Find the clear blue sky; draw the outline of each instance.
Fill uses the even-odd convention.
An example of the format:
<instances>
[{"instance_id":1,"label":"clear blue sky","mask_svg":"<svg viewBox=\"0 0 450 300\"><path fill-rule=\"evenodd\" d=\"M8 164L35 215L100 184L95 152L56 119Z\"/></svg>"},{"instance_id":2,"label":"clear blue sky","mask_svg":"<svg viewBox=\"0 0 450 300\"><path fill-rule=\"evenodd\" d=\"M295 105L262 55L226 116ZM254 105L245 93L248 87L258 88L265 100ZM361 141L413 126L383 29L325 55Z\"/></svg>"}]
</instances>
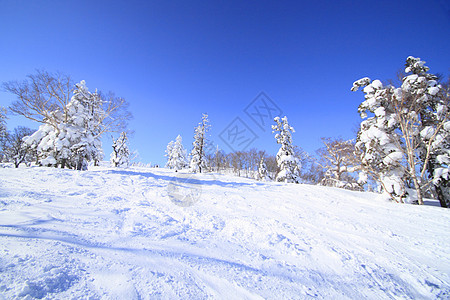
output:
<instances>
[{"instance_id":1,"label":"clear blue sky","mask_svg":"<svg viewBox=\"0 0 450 300\"><path fill-rule=\"evenodd\" d=\"M264 91L295 127L294 143L311 153L321 146L320 137L354 138L354 129L360 120L356 110L364 95L350 92L353 81L365 76L382 79L393 79L408 55L422 57L434 73L450 74L450 3L444 0L400 1L6 1L0 2L0 82L23 79L37 68L71 74L76 81L84 79L90 89L110 90L127 99L134 117L129 127L136 131L131 140L131 148L139 151L142 162L164 163L164 151L168 142L181 133L186 148L191 149L194 128L206 111L211 121L211 139L227 152L231 149L222 141L231 137L222 133L225 129L251 130L258 136L248 147L255 147L275 154L278 148L268 123L264 132L245 112L245 107L259 104L251 101ZM16 117L9 121L9 130L21 123L37 129L38 125ZM15 99L12 95L0 91L0 105L7 106ZM105 139L104 147L108 160L111 143ZM232 147L239 150L239 145L235 143ZM241 118L227 128L237 117Z\"/></svg>"}]
</instances>

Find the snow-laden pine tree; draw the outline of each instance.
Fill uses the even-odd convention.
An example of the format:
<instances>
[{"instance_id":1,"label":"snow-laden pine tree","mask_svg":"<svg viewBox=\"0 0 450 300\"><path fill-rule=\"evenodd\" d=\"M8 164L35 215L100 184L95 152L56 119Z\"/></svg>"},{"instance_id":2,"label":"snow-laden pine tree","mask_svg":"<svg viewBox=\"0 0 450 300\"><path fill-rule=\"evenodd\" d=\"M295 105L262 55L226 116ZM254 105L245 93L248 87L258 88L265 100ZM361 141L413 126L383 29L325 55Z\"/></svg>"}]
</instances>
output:
<instances>
[{"instance_id":1,"label":"snow-laden pine tree","mask_svg":"<svg viewBox=\"0 0 450 300\"><path fill-rule=\"evenodd\" d=\"M1 136L6 133L7 129L6 124L6 109L0 106L0 136Z\"/></svg>"},{"instance_id":2,"label":"snow-laden pine tree","mask_svg":"<svg viewBox=\"0 0 450 300\"><path fill-rule=\"evenodd\" d=\"M2 107L0 107L0 163L5 155L4 153L4 149L5 147L7 134L6 119L6 109Z\"/></svg>"},{"instance_id":3,"label":"snow-laden pine tree","mask_svg":"<svg viewBox=\"0 0 450 300\"><path fill-rule=\"evenodd\" d=\"M281 145L279 150L276 156L277 163L280 170L275 179L280 182L294 183L298 183L300 179L299 177L300 161L295 157L292 142L292 137L291 132L295 132L294 128L291 126L289 124L286 116L282 118L277 117L273 118L277 125L272 125L272 133L276 133L275 136L277 143Z\"/></svg>"},{"instance_id":4,"label":"snow-laden pine tree","mask_svg":"<svg viewBox=\"0 0 450 300\"><path fill-rule=\"evenodd\" d=\"M163 155L167 157L167 161L166 166L167 168L171 168L168 165L170 160L171 160L172 153L173 147L175 142L174 141L170 141L167 146L165 152L167 154Z\"/></svg>"},{"instance_id":5,"label":"snow-laden pine tree","mask_svg":"<svg viewBox=\"0 0 450 300\"><path fill-rule=\"evenodd\" d=\"M268 173L267 166L265 162L264 154L263 156L262 154L260 162L258 166L257 180L264 181L270 181L271 179Z\"/></svg>"},{"instance_id":6,"label":"snow-laden pine tree","mask_svg":"<svg viewBox=\"0 0 450 300\"><path fill-rule=\"evenodd\" d=\"M193 172L197 172L201 173L206 166L205 151L205 147L207 143L207 139L206 136L208 131L210 127L207 113L202 115L202 120L195 129L194 137L193 148L190 155L191 157L190 163L190 167Z\"/></svg>"},{"instance_id":7,"label":"snow-laden pine tree","mask_svg":"<svg viewBox=\"0 0 450 300\"><path fill-rule=\"evenodd\" d=\"M128 142L126 132L122 132L120 136L115 141L113 137L113 146L112 144L113 151L110 156L110 158L111 166L116 167L128 167L130 163L130 153L127 142Z\"/></svg>"},{"instance_id":8,"label":"snow-laden pine tree","mask_svg":"<svg viewBox=\"0 0 450 300\"><path fill-rule=\"evenodd\" d=\"M405 72L410 74L402 79L401 87L397 88L391 85L384 85L378 80L371 81L367 76L353 83L352 91L356 91L360 87L364 87L365 100L361 104L358 109L363 119L357 140L357 146L362 152L362 166L363 172L368 173L377 178L383 189L389 196L399 202L406 200L423 204L423 192L434 183L436 191L448 189L450 154L448 149L450 128L448 108L449 104L448 95L439 83L436 76L428 73L429 68L425 66L425 62L411 56L407 58ZM446 205L445 192L440 197L441 205Z\"/></svg>"},{"instance_id":9,"label":"snow-laden pine tree","mask_svg":"<svg viewBox=\"0 0 450 300\"><path fill-rule=\"evenodd\" d=\"M167 147L166 154L168 160L166 164L166 167L171 169L180 170L186 168L188 164L187 161L187 153L182 144L182 136L178 135L174 143L172 140L168 145Z\"/></svg>"},{"instance_id":10,"label":"snow-laden pine tree","mask_svg":"<svg viewBox=\"0 0 450 300\"><path fill-rule=\"evenodd\" d=\"M100 155L101 149L101 144L100 137L97 133L96 120L96 115L102 109L97 107L95 96L89 92L83 80L77 84L72 97L68 104L65 106L64 111L58 110L50 112L52 121L45 121L33 135L24 138L24 142L37 152L39 163L46 166L53 166L60 165L62 168L67 167L79 170L87 169L87 162Z\"/></svg>"},{"instance_id":11,"label":"snow-laden pine tree","mask_svg":"<svg viewBox=\"0 0 450 300\"><path fill-rule=\"evenodd\" d=\"M99 131L97 119L103 112L101 108L101 104L100 99L95 92L94 94L89 92L84 80L79 83L76 86L73 97L67 106L70 118L66 129L67 135L72 142L70 147L71 157L75 164L77 170L87 169L87 162L90 161L99 156L98 152L101 151L102 145L99 135Z\"/></svg>"}]
</instances>

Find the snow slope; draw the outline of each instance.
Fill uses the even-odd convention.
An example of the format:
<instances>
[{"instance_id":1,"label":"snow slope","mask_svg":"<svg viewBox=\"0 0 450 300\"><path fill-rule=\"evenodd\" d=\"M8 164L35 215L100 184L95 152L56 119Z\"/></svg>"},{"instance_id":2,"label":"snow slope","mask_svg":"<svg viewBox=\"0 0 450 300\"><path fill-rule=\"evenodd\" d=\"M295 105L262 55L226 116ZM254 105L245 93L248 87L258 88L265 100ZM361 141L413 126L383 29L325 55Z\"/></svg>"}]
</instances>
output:
<instances>
[{"instance_id":1,"label":"snow slope","mask_svg":"<svg viewBox=\"0 0 450 300\"><path fill-rule=\"evenodd\" d=\"M376 194L353 192L334 188L278 183L263 183L241 178L212 174L188 175L164 169L120 169L92 168L85 172L46 168L0 168L0 298L117 299L294 299L322 298L329 299L397 299L450 298L450 236L450 210L427 206L402 205L383 201Z\"/></svg>"}]
</instances>

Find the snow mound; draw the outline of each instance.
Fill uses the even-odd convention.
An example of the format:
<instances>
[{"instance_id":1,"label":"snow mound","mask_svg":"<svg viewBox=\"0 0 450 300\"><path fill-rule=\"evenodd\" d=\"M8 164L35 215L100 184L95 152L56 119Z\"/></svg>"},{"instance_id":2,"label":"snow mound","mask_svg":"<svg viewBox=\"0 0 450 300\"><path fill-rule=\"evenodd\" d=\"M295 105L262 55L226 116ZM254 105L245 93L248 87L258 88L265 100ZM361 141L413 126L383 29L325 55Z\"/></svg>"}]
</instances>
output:
<instances>
[{"instance_id":1,"label":"snow mound","mask_svg":"<svg viewBox=\"0 0 450 300\"><path fill-rule=\"evenodd\" d=\"M45 297L48 293L60 293L65 291L69 289L77 280L77 276L70 274L70 270L63 268L59 268L55 267L46 272L44 271L37 279L33 280L29 280L25 281L24 286L17 296L22 297L30 296L33 298L41 299Z\"/></svg>"}]
</instances>

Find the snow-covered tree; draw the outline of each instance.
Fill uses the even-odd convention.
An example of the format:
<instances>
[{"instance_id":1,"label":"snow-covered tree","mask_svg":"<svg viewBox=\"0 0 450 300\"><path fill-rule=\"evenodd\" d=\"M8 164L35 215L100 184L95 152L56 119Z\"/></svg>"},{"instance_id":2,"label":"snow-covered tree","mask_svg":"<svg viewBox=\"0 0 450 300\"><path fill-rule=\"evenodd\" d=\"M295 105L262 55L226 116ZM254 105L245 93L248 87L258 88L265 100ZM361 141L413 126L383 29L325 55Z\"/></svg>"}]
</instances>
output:
<instances>
[{"instance_id":1,"label":"snow-covered tree","mask_svg":"<svg viewBox=\"0 0 450 300\"><path fill-rule=\"evenodd\" d=\"M272 126L273 133L277 132L275 135L276 142L281 145L276 157L278 166L280 170L277 175L276 180L280 182L297 183L299 182L299 174L300 164L299 160L295 157L292 142L292 137L291 132L295 132L294 128L289 125L286 115L284 118L275 117L274 120L277 124Z\"/></svg>"},{"instance_id":2,"label":"snow-covered tree","mask_svg":"<svg viewBox=\"0 0 450 300\"><path fill-rule=\"evenodd\" d=\"M39 163L46 166L53 166L60 165L63 169L64 167L75 168L78 170L83 170L87 168L87 162L98 156L101 151L101 143L96 126L96 115L102 109L97 107L95 99L95 95L90 93L87 88L83 80L76 87L74 94L69 102L66 106L64 112L58 109L49 113L53 121L48 121L44 119L44 124L39 127L38 131L23 140L33 149L37 151Z\"/></svg>"},{"instance_id":3,"label":"snow-covered tree","mask_svg":"<svg viewBox=\"0 0 450 300\"><path fill-rule=\"evenodd\" d=\"M269 175L265 161L264 155L262 155L261 158L260 162L258 167L257 180L266 181L270 181L271 179Z\"/></svg>"},{"instance_id":4,"label":"snow-covered tree","mask_svg":"<svg viewBox=\"0 0 450 300\"><path fill-rule=\"evenodd\" d=\"M0 134L2 134L6 133L7 129L6 124L6 108L0 106Z\"/></svg>"},{"instance_id":5,"label":"snow-covered tree","mask_svg":"<svg viewBox=\"0 0 450 300\"><path fill-rule=\"evenodd\" d=\"M171 168L168 165L169 162L171 158L172 154L173 147L174 145L174 141L170 141L167 146L165 152L167 154L163 155L167 157L167 160L166 167Z\"/></svg>"},{"instance_id":6,"label":"snow-covered tree","mask_svg":"<svg viewBox=\"0 0 450 300\"><path fill-rule=\"evenodd\" d=\"M421 112L422 124L420 130L422 138L418 153L429 176L432 180L432 186L433 186L437 197L442 207L450 208L450 128L449 116L450 100L450 78L445 86L435 83L433 75L425 73L426 77L430 77L430 84L432 87L439 88L439 92L435 89L430 90L434 97L428 100L427 107Z\"/></svg>"},{"instance_id":7,"label":"snow-covered tree","mask_svg":"<svg viewBox=\"0 0 450 300\"><path fill-rule=\"evenodd\" d=\"M66 123L68 115L68 110L67 106L71 100L74 90L78 89L71 77L68 75L60 73L52 73L45 71L39 70L34 74L28 75L26 80L5 82L2 86L4 90L11 93L16 96L16 99L9 108L11 112L17 114L34 121L51 125L56 128L59 123ZM94 116L96 135L101 135L107 132L120 132L125 130L127 125L128 121L132 116L127 110L128 104L126 100L120 97L116 97L112 92L105 94L96 91L93 95L98 99L91 99L92 103L96 103L101 109L101 113L91 111ZM56 110L60 114L54 114Z\"/></svg>"},{"instance_id":8,"label":"snow-covered tree","mask_svg":"<svg viewBox=\"0 0 450 300\"><path fill-rule=\"evenodd\" d=\"M98 119L104 112L101 107L101 100L96 93L90 93L87 88L84 80L77 84L72 98L67 107L69 114L69 120L68 125L72 127L73 132L69 133L72 144L70 148L72 158L75 162L76 170L87 169L87 162L92 160L96 157L100 156L98 153L102 147L99 132Z\"/></svg>"},{"instance_id":9,"label":"snow-covered tree","mask_svg":"<svg viewBox=\"0 0 450 300\"><path fill-rule=\"evenodd\" d=\"M368 172L380 182L384 192L397 201L402 203L409 196L409 200L423 205L423 193L432 183L438 188L443 186L449 177L450 154L448 149L450 126L448 108L448 98L442 86L438 84L436 76L428 73L429 68L420 59L409 56L406 61L405 73L411 73L402 79L401 87L397 88L391 85L384 85L378 80L371 81L367 76L353 83L352 91L356 91L360 87L364 87L365 101L361 103L358 109L363 119L357 140L357 146L362 152L362 159L363 179Z\"/></svg>"},{"instance_id":10,"label":"snow-covered tree","mask_svg":"<svg viewBox=\"0 0 450 300\"><path fill-rule=\"evenodd\" d=\"M190 163L190 167L193 172L197 172L201 173L206 166L205 153L205 147L207 143L207 139L206 136L208 131L210 127L207 113L202 115L202 120L195 129L193 148L190 155L191 157Z\"/></svg>"},{"instance_id":11,"label":"snow-covered tree","mask_svg":"<svg viewBox=\"0 0 450 300\"><path fill-rule=\"evenodd\" d=\"M188 164L187 161L187 153L182 144L182 136L178 135L174 143L172 140L168 145L166 151L166 155L168 160L166 164L166 167L171 169L180 170L186 168Z\"/></svg>"},{"instance_id":12,"label":"snow-covered tree","mask_svg":"<svg viewBox=\"0 0 450 300\"><path fill-rule=\"evenodd\" d=\"M6 142L7 131L6 122L6 109L2 107L0 107L0 162L1 162L4 156L4 152L3 154L4 149L4 145Z\"/></svg>"},{"instance_id":13,"label":"snow-covered tree","mask_svg":"<svg viewBox=\"0 0 450 300\"><path fill-rule=\"evenodd\" d=\"M127 143L128 139L127 138L126 132L122 132L119 138L115 140L113 139L113 146L112 144L113 151L110 156L110 161L112 166L115 167L125 167L129 166L130 162L130 152Z\"/></svg>"}]
</instances>

